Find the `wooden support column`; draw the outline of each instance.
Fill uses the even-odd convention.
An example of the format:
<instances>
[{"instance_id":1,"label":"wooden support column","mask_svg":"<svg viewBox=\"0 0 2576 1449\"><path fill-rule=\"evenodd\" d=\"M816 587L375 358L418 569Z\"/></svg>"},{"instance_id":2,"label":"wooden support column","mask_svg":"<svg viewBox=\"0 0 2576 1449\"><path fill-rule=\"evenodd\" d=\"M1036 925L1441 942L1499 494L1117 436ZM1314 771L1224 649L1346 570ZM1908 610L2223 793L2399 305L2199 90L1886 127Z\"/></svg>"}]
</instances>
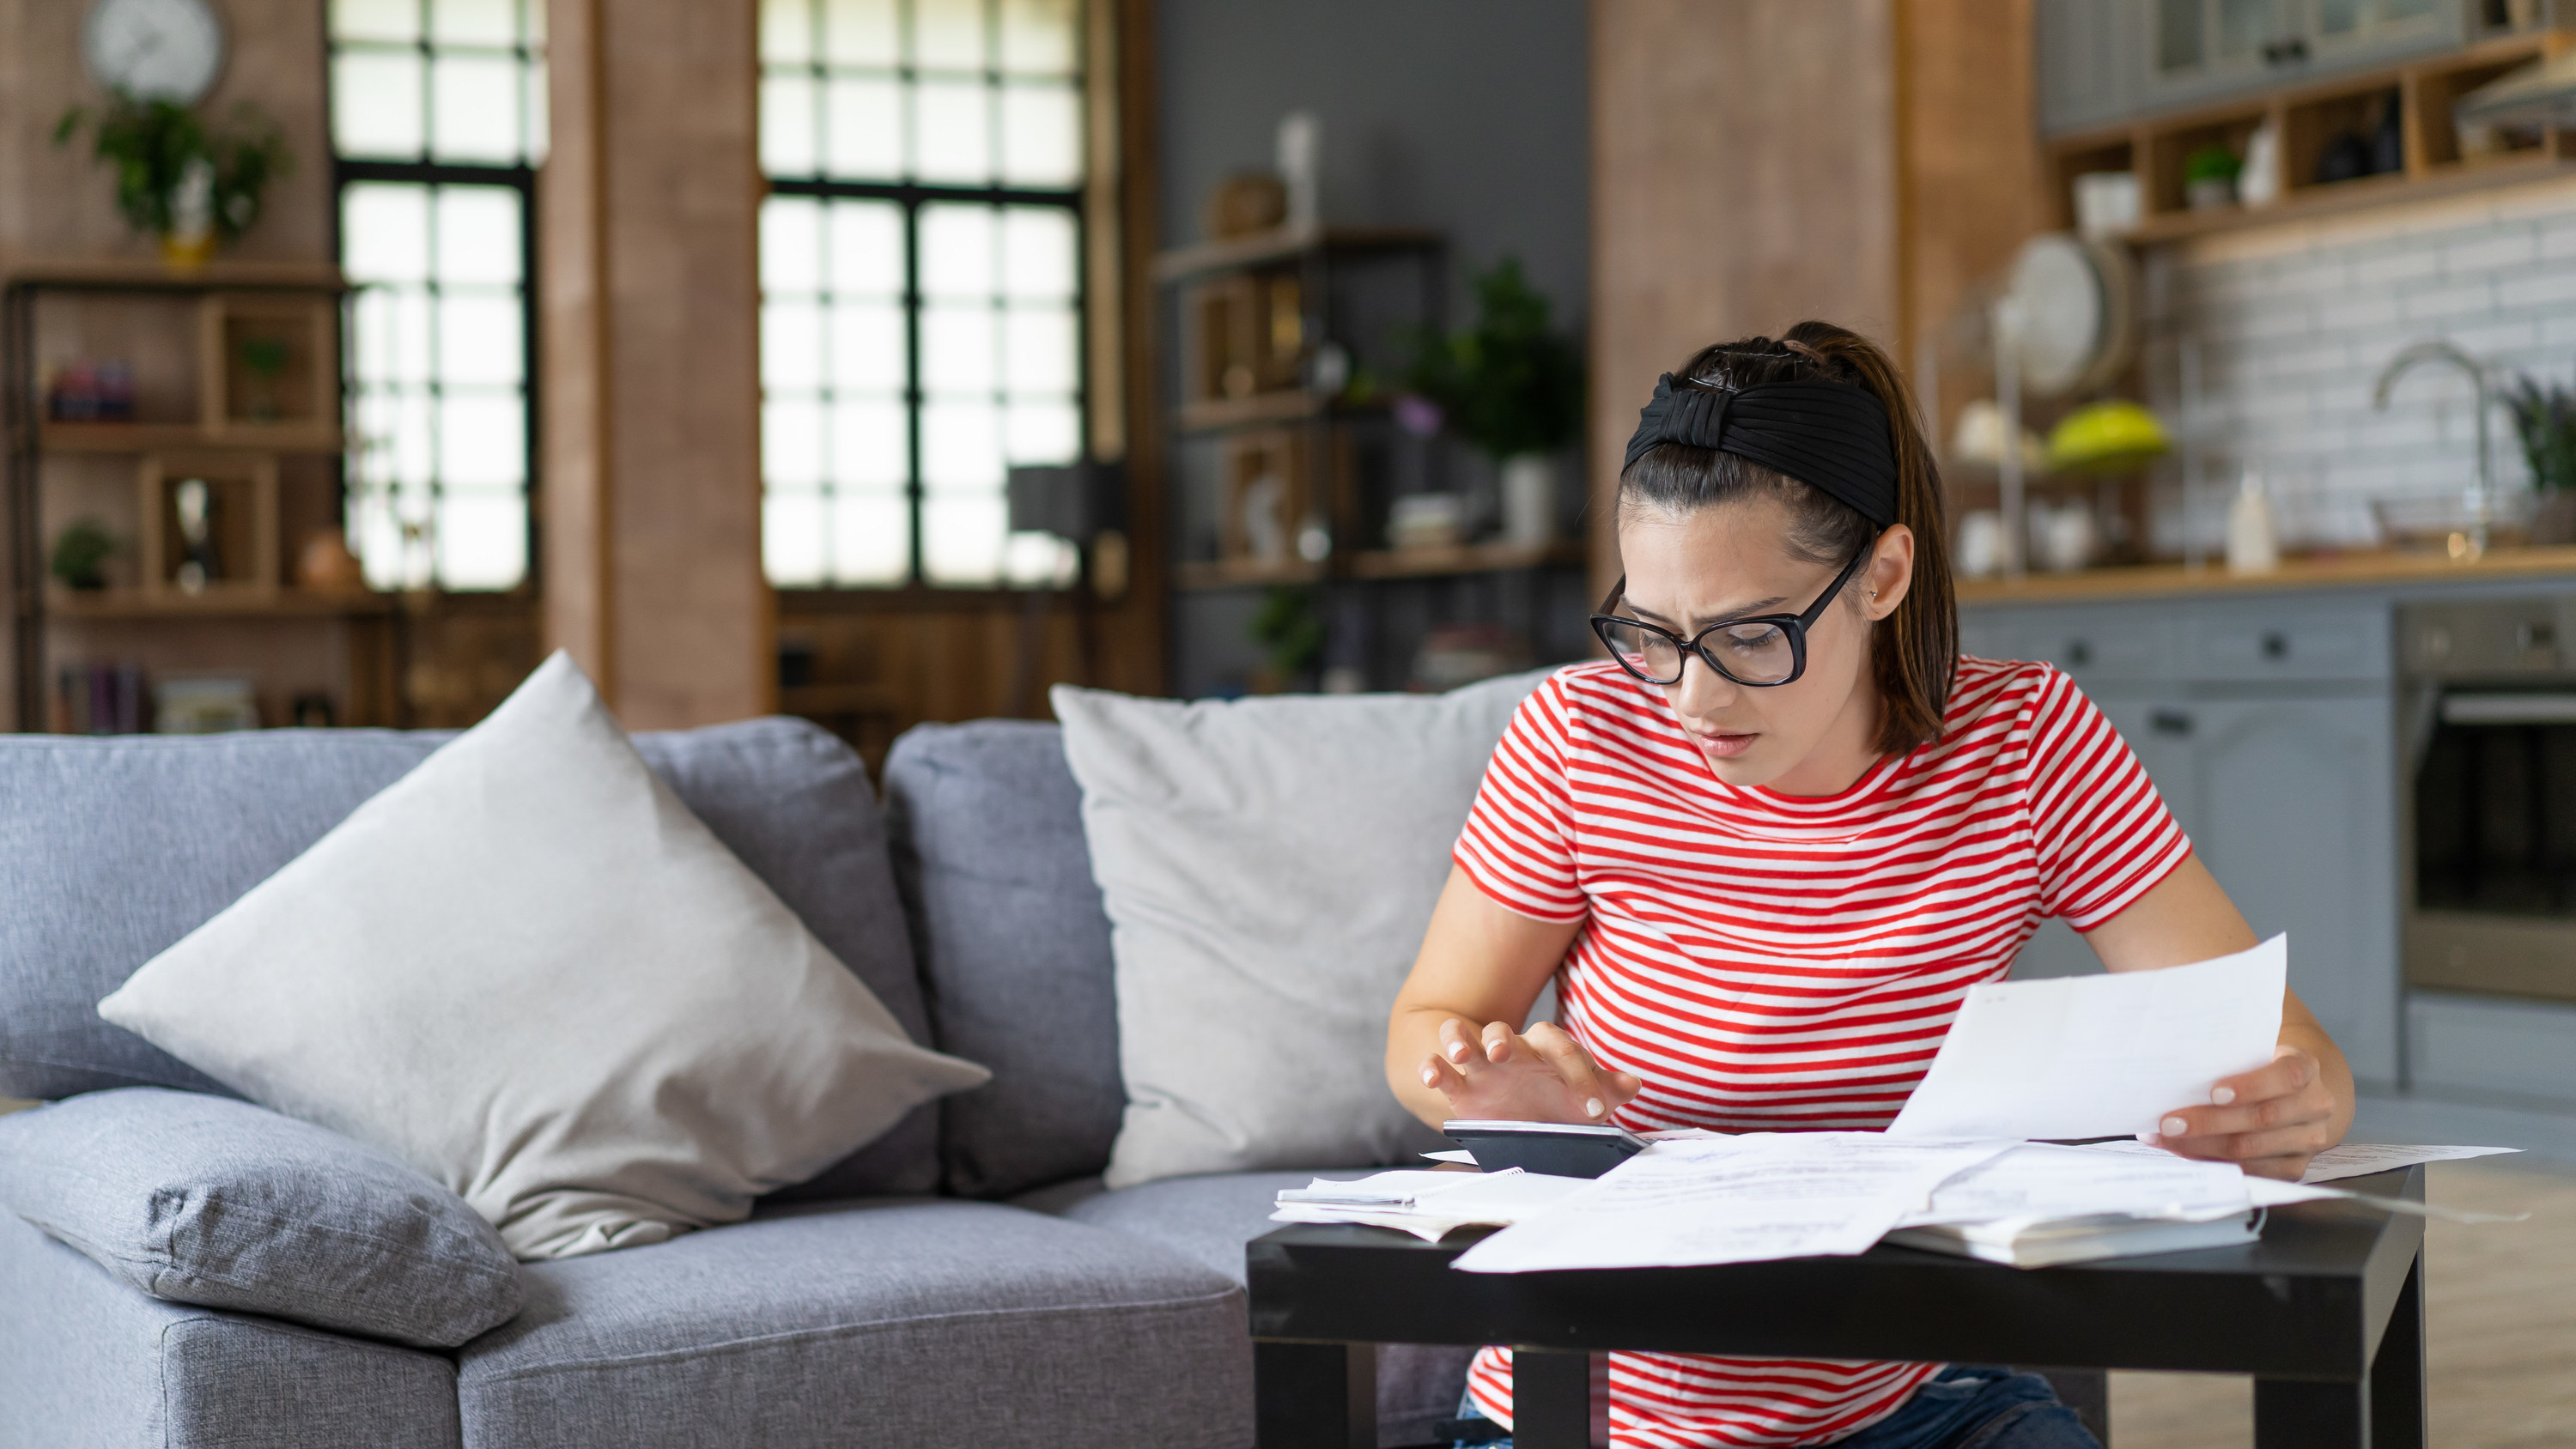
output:
<instances>
[{"instance_id":1,"label":"wooden support column","mask_svg":"<svg viewBox=\"0 0 2576 1449\"><path fill-rule=\"evenodd\" d=\"M756 153L756 7L752 0L616 0L612 25L607 0L549 0L551 147L541 186L540 308L545 470L540 497L545 639L574 653L629 729L686 727L767 713L774 697L774 603L760 566L757 220L762 188Z\"/></svg>"},{"instance_id":2,"label":"wooden support column","mask_svg":"<svg viewBox=\"0 0 2576 1449\"><path fill-rule=\"evenodd\" d=\"M1901 328L1895 0L1754 0L1715 6L1696 0L1595 0L1591 7L1593 204L1591 471L1595 508L1611 508L1623 449L1657 377L1706 344L1781 330L1810 316L1841 323L1894 348ZM1617 574L1615 529L1594 529L1596 591Z\"/></svg>"}]
</instances>

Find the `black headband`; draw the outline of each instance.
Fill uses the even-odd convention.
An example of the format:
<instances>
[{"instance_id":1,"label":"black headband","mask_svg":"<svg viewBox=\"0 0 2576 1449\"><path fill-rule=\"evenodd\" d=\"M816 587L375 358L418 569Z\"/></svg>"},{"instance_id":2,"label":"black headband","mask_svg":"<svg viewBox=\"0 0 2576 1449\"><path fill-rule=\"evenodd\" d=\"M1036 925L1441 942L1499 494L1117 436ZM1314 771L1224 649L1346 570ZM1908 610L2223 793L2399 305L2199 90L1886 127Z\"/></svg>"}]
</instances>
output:
<instances>
[{"instance_id":1,"label":"black headband","mask_svg":"<svg viewBox=\"0 0 2576 1449\"><path fill-rule=\"evenodd\" d=\"M1896 521L1897 468L1886 407L1874 393L1856 385L1815 381L1773 383L1738 390L1674 377L1663 373L1627 447L1623 472L1653 447L1667 442L1728 452L1813 486L1883 528Z\"/></svg>"}]
</instances>

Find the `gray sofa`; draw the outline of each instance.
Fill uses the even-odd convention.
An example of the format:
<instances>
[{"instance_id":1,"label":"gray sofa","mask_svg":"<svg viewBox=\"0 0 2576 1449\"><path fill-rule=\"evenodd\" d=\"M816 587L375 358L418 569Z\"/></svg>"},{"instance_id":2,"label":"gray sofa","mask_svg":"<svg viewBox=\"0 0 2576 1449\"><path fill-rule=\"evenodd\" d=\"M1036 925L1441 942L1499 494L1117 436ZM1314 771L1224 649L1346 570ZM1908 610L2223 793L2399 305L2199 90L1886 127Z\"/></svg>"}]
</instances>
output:
<instances>
[{"instance_id":1,"label":"gray sofa","mask_svg":"<svg viewBox=\"0 0 2576 1449\"><path fill-rule=\"evenodd\" d=\"M518 1314L451 1349L419 1347L142 1291L151 1274L78 1248L83 1225L0 1199L0 1449L22 1446L546 1446L1244 1446L1252 1440L1251 1354L1241 1285L1244 1241L1262 1231L1273 1191L1306 1171L1171 1180L1109 1193L1098 1182L1122 1108L1108 925L1089 869L1074 786L1054 726L1015 722L921 727L899 741L888 764L882 817L853 755L803 722L765 720L637 740L657 772L877 993L914 1036L992 1068L990 1085L926 1108L816 1181L773 1195L747 1222L602 1255L520 1266ZM442 742L433 734L283 731L202 739L0 739L0 1096L70 1099L132 1140L196 1152L178 1109L224 1088L97 1017L91 1006L134 969L274 871ZM1465 1351L1392 1345L1380 1351L1381 1444L1422 1444L1457 1402ZM246 1107L227 1153L301 1163L313 1129ZM216 1232L166 1193L144 1206L166 1233ZM54 1108L0 1117L0 1185L12 1151Z\"/></svg>"}]
</instances>

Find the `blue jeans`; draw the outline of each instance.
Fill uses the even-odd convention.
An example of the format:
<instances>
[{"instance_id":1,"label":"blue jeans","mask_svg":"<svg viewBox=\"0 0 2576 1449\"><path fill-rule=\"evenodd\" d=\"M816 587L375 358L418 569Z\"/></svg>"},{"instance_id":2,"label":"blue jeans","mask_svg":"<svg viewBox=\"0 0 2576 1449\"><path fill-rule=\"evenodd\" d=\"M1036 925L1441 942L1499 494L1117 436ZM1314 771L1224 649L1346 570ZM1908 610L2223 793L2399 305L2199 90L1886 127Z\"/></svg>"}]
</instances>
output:
<instances>
[{"instance_id":1,"label":"blue jeans","mask_svg":"<svg viewBox=\"0 0 2576 1449\"><path fill-rule=\"evenodd\" d=\"M1994 1366L1953 1365L1923 1385L1894 1413L1834 1443L1835 1449L2101 1449L2099 1442L2055 1396L2047 1381L2034 1374L2016 1374ZM1461 1420L1483 1418L1470 1401L1461 1401ZM1510 1438L1490 1441L1483 1449L1512 1449Z\"/></svg>"}]
</instances>

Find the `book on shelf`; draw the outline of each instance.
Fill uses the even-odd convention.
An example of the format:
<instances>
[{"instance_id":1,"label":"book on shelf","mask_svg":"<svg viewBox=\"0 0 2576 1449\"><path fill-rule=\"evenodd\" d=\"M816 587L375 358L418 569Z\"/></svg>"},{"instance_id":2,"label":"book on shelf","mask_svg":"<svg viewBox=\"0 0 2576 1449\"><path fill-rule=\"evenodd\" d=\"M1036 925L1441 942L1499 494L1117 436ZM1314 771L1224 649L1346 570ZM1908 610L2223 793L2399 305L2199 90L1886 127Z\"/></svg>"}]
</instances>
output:
<instances>
[{"instance_id":1,"label":"book on shelf","mask_svg":"<svg viewBox=\"0 0 2576 1449\"><path fill-rule=\"evenodd\" d=\"M144 732L146 687L142 670L132 664L69 664L58 669L51 724L53 733L81 735L134 734Z\"/></svg>"}]
</instances>

